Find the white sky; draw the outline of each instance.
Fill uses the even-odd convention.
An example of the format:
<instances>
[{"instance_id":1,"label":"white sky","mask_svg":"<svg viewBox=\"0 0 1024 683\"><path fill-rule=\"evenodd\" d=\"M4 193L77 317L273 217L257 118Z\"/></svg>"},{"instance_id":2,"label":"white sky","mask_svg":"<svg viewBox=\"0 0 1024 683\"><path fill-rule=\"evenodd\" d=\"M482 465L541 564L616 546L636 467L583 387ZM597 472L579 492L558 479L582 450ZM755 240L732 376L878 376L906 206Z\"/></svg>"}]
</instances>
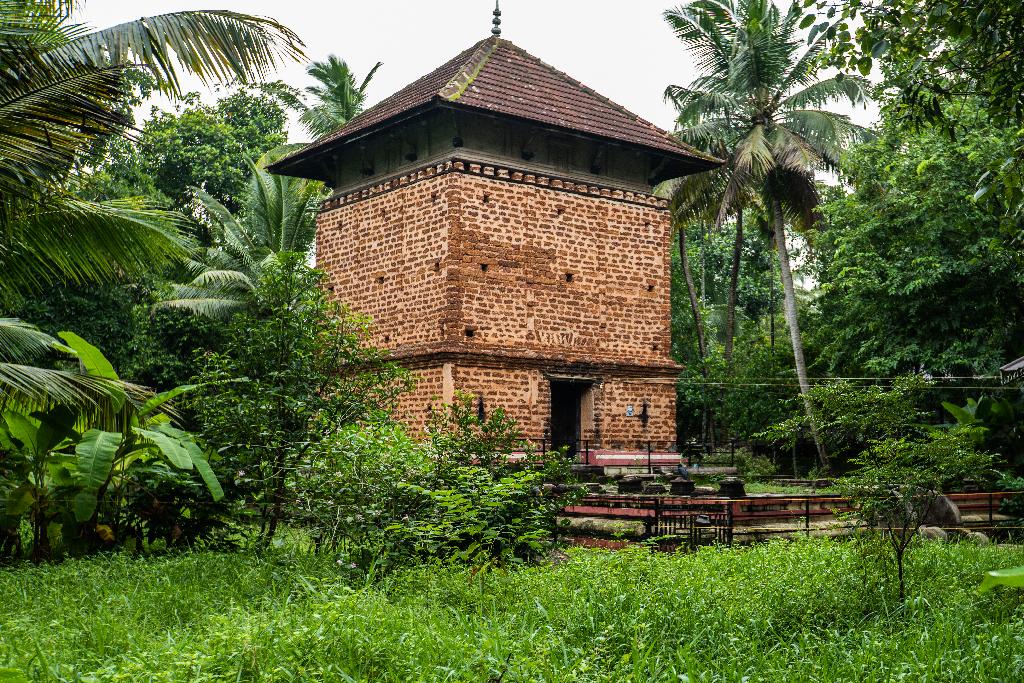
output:
<instances>
[{"instance_id":1,"label":"white sky","mask_svg":"<svg viewBox=\"0 0 1024 683\"><path fill-rule=\"evenodd\" d=\"M346 60L360 78L378 61L383 62L369 89L371 105L431 70L490 33L493 0L336 0L330 3L313 0L196 0L145 0L133 3L122 0L87 0L77 20L94 27L105 27L143 16L190 9L225 9L271 17L294 30L306 44L306 56L315 61L333 53ZM692 62L660 16L663 10L678 4L679 0L502 0L502 36L639 115L670 131L674 119L671 107L661 100L666 84L687 84L694 76ZM279 70L277 77L294 86L310 85L302 64L290 63ZM875 110L836 108L852 114L856 122L869 125L876 116ZM303 139L293 125L292 140Z\"/></svg>"}]
</instances>

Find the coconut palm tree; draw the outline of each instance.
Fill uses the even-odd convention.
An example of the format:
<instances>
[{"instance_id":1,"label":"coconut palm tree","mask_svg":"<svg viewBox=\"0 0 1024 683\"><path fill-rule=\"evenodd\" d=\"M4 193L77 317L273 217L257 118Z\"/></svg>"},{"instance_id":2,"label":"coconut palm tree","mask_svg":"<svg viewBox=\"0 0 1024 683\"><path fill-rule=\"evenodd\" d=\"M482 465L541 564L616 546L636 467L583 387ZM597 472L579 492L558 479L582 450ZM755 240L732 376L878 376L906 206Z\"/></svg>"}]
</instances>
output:
<instances>
[{"instance_id":1,"label":"coconut palm tree","mask_svg":"<svg viewBox=\"0 0 1024 683\"><path fill-rule=\"evenodd\" d=\"M212 226L213 246L205 249L187 263L194 277L189 283L174 286L172 296L157 306L177 308L212 317L226 317L248 306L266 268L284 253L310 253L315 236L317 208L324 195L322 183L268 173L264 167L288 150L300 146L289 145L267 153L252 168L253 174L242 198L243 207L236 216L216 199L201 190L195 191Z\"/></svg>"},{"instance_id":2,"label":"coconut palm tree","mask_svg":"<svg viewBox=\"0 0 1024 683\"><path fill-rule=\"evenodd\" d=\"M362 111L367 97L367 88L382 63L378 61L360 82L346 62L335 55L329 55L326 61L314 61L306 69L307 74L317 81L317 85L307 87L301 91L280 82L273 84L272 90L287 105L300 113L299 122L313 138L321 138L340 128ZM312 98L313 104L306 104L305 97Z\"/></svg>"},{"instance_id":3,"label":"coconut palm tree","mask_svg":"<svg viewBox=\"0 0 1024 683\"><path fill-rule=\"evenodd\" d=\"M701 75L687 86L670 86L665 93L678 109L678 134L687 142L726 158L727 163L705 180L681 183L679 204L692 205L692 210L714 210L716 225L722 225L731 212L738 216L733 272L738 275L742 236L742 210L752 201L760 201L770 214L784 291L785 315L790 331L798 380L822 465L827 467L827 454L818 436L808 399L809 383L798 321L790 258L785 235L786 222L797 230L810 227L815 220L818 197L815 181L816 170L837 170L841 151L852 142L868 137L868 131L850 122L849 118L823 108L839 100L865 103L869 86L866 80L852 75L818 79L819 58L826 44L824 35L805 46L797 27L803 15L798 3L783 12L769 0L699 0L666 12L664 17L694 57ZM698 196L698 182L715 189L714 196ZM731 307L735 307L735 292L730 292ZM734 310L727 318L735 320Z\"/></svg>"},{"instance_id":4,"label":"coconut palm tree","mask_svg":"<svg viewBox=\"0 0 1024 683\"><path fill-rule=\"evenodd\" d=\"M181 73L197 75L203 82L263 79L281 60L301 58L301 42L290 30L270 19L224 11L189 11L158 15L91 32L71 18L82 3L77 0L0 0L0 308L13 297L38 291L56 282L94 282L143 273L187 252L177 230L182 219L173 213L151 209L136 199L92 203L73 196L67 189L98 141L127 132L131 120L125 114L130 71L146 70L161 92L179 96ZM25 342L32 334L9 320L5 325L9 334L0 335L0 404L12 397L88 402L96 396L79 382L62 383L57 376L17 362L27 360Z\"/></svg>"}]
</instances>

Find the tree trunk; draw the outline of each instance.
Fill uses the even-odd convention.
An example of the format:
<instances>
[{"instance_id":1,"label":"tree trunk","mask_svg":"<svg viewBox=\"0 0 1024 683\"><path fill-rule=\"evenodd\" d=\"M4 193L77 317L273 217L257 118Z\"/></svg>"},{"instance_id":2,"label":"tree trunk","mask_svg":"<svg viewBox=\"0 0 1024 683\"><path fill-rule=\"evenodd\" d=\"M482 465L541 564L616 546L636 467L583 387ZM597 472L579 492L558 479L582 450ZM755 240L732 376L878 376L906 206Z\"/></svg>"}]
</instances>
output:
<instances>
[{"instance_id":1,"label":"tree trunk","mask_svg":"<svg viewBox=\"0 0 1024 683\"><path fill-rule=\"evenodd\" d=\"M743 240L743 209L741 208L737 211L735 240L733 250L729 292L728 293L724 354L727 367L731 367L734 344L736 309L738 294L738 278L740 269Z\"/></svg>"},{"instance_id":2,"label":"tree trunk","mask_svg":"<svg viewBox=\"0 0 1024 683\"><path fill-rule=\"evenodd\" d=\"M901 604L905 602L906 597L905 576L904 562L905 556L905 549L897 546L896 553L896 557L898 576L898 581L899 599Z\"/></svg>"},{"instance_id":3,"label":"tree trunk","mask_svg":"<svg viewBox=\"0 0 1024 683\"><path fill-rule=\"evenodd\" d=\"M688 257L685 226L680 225L678 236L681 264L685 279L696 330L701 366L701 373L706 383L709 378L709 371L707 361L707 346L703 322L695 285ZM707 392L709 388L706 384L704 388L705 404L705 417L704 421L705 441L714 449L714 433L715 429L713 416L707 405Z\"/></svg>"},{"instance_id":4,"label":"tree trunk","mask_svg":"<svg viewBox=\"0 0 1024 683\"><path fill-rule=\"evenodd\" d=\"M707 368L706 364L707 356L706 340L702 318L694 281L688 257L685 226L679 226L679 247L681 264L688 292L698 340L699 353L702 363L702 373L707 377Z\"/></svg>"},{"instance_id":5,"label":"tree trunk","mask_svg":"<svg viewBox=\"0 0 1024 683\"><path fill-rule=\"evenodd\" d=\"M825 449L819 435L813 409L809 395L810 388L798 320L796 298L784 228L784 220L780 203L773 200L774 230L779 264L784 293L784 313L790 332L796 371L802 397L821 466L827 469L829 464Z\"/></svg>"},{"instance_id":6,"label":"tree trunk","mask_svg":"<svg viewBox=\"0 0 1024 683\"><path fill-rule=\"evenodd\" d=\"M283 446L275 459L275 479L272 492L272 500L266 526L266 532L263 540L268 546L274 537L280 520L282 516L286 482L286 458Z\"/></svg>"}]
</instances>

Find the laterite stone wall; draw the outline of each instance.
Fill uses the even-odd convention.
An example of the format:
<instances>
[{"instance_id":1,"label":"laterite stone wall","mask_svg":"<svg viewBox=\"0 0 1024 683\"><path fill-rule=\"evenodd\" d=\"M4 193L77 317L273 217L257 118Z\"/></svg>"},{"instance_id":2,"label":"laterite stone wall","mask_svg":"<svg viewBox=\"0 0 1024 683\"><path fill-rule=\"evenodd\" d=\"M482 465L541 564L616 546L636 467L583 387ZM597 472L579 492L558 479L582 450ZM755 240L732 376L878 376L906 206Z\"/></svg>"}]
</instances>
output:
<instances>
[{"instance_id":1,"label":"laterite stone wall","mask_svg":"<svg viewBox=\"0 0 1024 683\"><path fill-rule=\"evenodd\" d=\"M430 406L451 398L455 389L483 395L486 408L504 407L530 437L541 437L549 426L549 373L577 372L596 379L581 437L629 447L648 441L674 443L674 395L670 349L670 222L662 201L647 196L582 186L559 180L460 162L450 162L329 201L318 218L317 265L328 272L332 296L374 319L372 343L392 350L398 358L418 368L419 386L402 401L401 416L415 428L423 425ZM650 416L647 427L625 414L627 404L639 412L646 400Z\"/></svg>"}]
</instances>

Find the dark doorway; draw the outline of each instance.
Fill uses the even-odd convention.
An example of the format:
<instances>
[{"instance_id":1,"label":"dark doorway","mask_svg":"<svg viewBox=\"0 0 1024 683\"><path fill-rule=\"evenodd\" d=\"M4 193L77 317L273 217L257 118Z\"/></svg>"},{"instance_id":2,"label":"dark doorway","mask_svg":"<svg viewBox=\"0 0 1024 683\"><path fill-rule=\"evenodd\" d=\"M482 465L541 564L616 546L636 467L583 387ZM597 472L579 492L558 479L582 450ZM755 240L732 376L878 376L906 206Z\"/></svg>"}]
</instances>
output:
<instances>
[{"instance_id":1,"label":"dark doorway","mask_svg":"<svg viewBox=\"0 0 1024 683\"><path fill-rule=\"evenodd\" d=\"M574 457L579 450L582 397L589 385L581 382L561 381L552 380L550 384L551 390L551 412L550 421L551 447L554 451L566 446L567 456Z\"/></svg>"}]
</instances>

